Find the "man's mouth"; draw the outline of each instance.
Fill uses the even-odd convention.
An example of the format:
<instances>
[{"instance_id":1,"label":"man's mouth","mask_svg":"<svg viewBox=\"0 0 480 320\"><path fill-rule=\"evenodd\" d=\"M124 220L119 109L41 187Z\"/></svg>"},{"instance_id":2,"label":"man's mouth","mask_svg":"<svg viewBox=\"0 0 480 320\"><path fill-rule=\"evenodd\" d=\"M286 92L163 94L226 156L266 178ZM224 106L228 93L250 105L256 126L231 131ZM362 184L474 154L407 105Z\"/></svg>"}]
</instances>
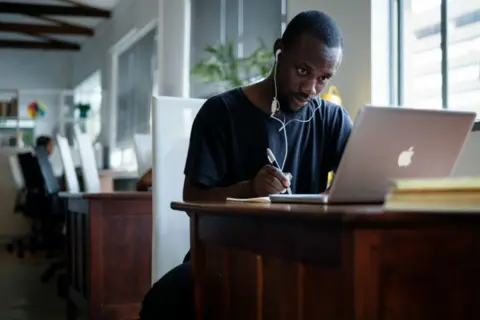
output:
<instances>
[{"instance_id":1,"label":"man's mouth","mask_svg":"<svg viewBox=\"0 0 480 320\"><path fill-rule=\"evenodd\" d=\"M307 97L305 97L301 95L293 95L293 98L296 103L296 104L300 105L304 105L308 103L309 102L309 98Z\"/></svg>"}]
</instances>

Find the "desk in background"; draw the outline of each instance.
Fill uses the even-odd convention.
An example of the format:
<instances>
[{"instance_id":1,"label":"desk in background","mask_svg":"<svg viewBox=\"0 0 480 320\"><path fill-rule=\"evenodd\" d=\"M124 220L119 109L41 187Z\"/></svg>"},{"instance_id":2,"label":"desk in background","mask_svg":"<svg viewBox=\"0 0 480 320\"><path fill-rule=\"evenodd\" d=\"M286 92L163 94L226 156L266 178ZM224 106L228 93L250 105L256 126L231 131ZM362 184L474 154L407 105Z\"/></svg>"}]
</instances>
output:
<instances>
[{"instance_id":1,"label":"desk in background","mask_svg":"<svg viewBox=\"0 0 480 320\"><path fill-rule=\"evenodd\" d=\"M83 313L87 312L89 319L96 320L100 319L111 320L129 320L138 319L142 299L151 286L152 226L152 197L150 192L126 192L124 193L72 194L67 193L60 195L68 201L67 220L67 240L68 278L69 286L67 302L67 319L75 319L77 309L82 309Z\"/></svg>"},{"instance_id":2,"label":"desk in background","mask_svg":"<svg viewBox=\"0 0 480 320\"><path fill-rule=\"evenodd\" d=\"M415 213L388 213L380 206L338 206L226 203L212 204L172 203L173 209L190 213L192 250L196 289L196 304L198 319L245 319L270 320L293 319L297 320L340 319L370 320L381 319L406 319L410 320L441 319L480 319L480 218L480 214L438 213L433 212Z\"/></svg>"},{"instance_id":3,"label":"desk in background","mask_svg":"<svg viewBox=\"0 0 480 320\"><path fill-rule=\"evenodd\" d=\"M100 183L102 192L121 191L135 191L137 182L139 178L137 172L120 171L112 170L103 170L99 172Z\"/></svg>"}]
</instances>

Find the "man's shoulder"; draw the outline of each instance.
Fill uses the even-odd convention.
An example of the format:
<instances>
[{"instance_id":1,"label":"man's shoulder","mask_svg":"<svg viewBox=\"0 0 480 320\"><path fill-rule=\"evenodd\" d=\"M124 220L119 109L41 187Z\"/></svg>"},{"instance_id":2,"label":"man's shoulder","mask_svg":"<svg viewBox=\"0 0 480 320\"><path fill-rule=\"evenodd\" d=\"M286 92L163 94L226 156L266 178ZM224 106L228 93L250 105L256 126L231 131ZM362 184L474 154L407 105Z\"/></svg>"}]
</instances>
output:
<instances>
[{"instance_id":1,"label":"man's shoulder","mask_svg":"<svg viewBox=\"0 0 480 320\"><path fill-rule=\"evenodd\" d=\"M349 114L345 107L319 97L317 97L313 100L315 109L319 108L319 112L324 123L330 123L339 121L343 121L350 118Z\"/></svg>"},{"instance_id":2,"label":"man's shoulder","mask_svg":"<svg viewBox=\"0 0 480 320\"><path fill-rule=\"evenodd\" d=\"M342 106L332 102L324 99L318 96L313 99L313 101L315 108L319 108L322 112L331 113L336 114L334 113L339 113L346 112L346 109Z\"/></svg>"},{"instance_id":3,"label":"man's shoulder","mask_svg":"<svg viewBox=\"0 0 480 320\"><path fill-rule=\"evenodd\" d=\"M240 88L235 88L212 96L207 99L201 109L203 113L215 113L217 117L225 114L228 109L235 105L241 96Z\"/></svg>"}]
</instances>

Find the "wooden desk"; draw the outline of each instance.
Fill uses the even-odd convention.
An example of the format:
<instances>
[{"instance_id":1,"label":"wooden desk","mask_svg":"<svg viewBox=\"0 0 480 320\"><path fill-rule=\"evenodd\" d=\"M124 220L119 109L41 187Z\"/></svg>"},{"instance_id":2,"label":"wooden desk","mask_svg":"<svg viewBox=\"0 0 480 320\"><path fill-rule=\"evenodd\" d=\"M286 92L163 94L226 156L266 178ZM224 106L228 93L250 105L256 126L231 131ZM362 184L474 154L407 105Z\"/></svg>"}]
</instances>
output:
<instances>
[{"instance_id":1,"label":"wooden desk","mask_svg":"<svg viewBox=\"0 0 480 320\"><path fill-rule=\"evenodd\" d=\"M137 172L133 172L112 170L100 170L99 175L100 183L102 192L125 191L134 191L136 183L139 178Z\"/></svg>"},{"instance_id":2,"label":"wooden desk","mask_svg":"<svg viewBox=\"0 0 480 320\"><path fill-rule=\"evenodd\" d=\"M191 237L194 271L196 282L196 306L199 319L252 319L263 320L300 319L305 320L338 319L373 320L480 319L480 218L480 214L438 213L388 213L380 206L338 206L229 203L215 204L171 203L173 209L189 212L191 219Z\"/></svg>"},{"instance_id":3,"label":"wooden desk","mask_svg":"<svg viewBox=\"0 0 480 320\"><path fill-rule=\"evenodd\" d=\"M133 192L129 193L61 194L68 200L68 207L66 220L67 228L68 275L69 287L67 306L67 319L75 319L77 309L81 309L87 312L88 318L94 320L102 319L109 320L120 319L125 320L138 319L142 299L151 286L152 217L152 200L151 193Z\"/></svg>"}]
</instances>

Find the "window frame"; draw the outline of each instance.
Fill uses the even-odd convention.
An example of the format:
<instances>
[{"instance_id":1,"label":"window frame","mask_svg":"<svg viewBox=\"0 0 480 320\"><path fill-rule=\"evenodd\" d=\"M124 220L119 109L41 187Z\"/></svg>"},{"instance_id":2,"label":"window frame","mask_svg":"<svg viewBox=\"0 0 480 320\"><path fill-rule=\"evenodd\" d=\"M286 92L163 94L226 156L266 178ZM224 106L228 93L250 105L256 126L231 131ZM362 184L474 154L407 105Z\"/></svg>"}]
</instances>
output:
<instances>
[{"instance_id":1,"label":"window frame","mask_svg":"<svg viewBox=\"0 0 480 320\"><path fill-rule=\"evenodd\" d=\"M392 30L396 29L396 32L392 32L392 36L396 38L392 43L396 46L396 63L392 63L396 68L393 78L394 90L396 93L394 96L395 101L398 106L402 106L404 101L404 90L403 86L404 80L403 70L404 68L403 63L405 54L403 42L404 22L404 14L403 9L405 0L391 0L391 18L392 16L391 25ZM441 72L442 84L441 89L442 109L448 109L449 94L448 79L449 75L448 54L449 47L448 38L449 34L448 29L448 0L441 0L440 9L440 34L441 64ZM471 131L480 131L480 120L476 120Z\"/></svg>"}]
</instances>

